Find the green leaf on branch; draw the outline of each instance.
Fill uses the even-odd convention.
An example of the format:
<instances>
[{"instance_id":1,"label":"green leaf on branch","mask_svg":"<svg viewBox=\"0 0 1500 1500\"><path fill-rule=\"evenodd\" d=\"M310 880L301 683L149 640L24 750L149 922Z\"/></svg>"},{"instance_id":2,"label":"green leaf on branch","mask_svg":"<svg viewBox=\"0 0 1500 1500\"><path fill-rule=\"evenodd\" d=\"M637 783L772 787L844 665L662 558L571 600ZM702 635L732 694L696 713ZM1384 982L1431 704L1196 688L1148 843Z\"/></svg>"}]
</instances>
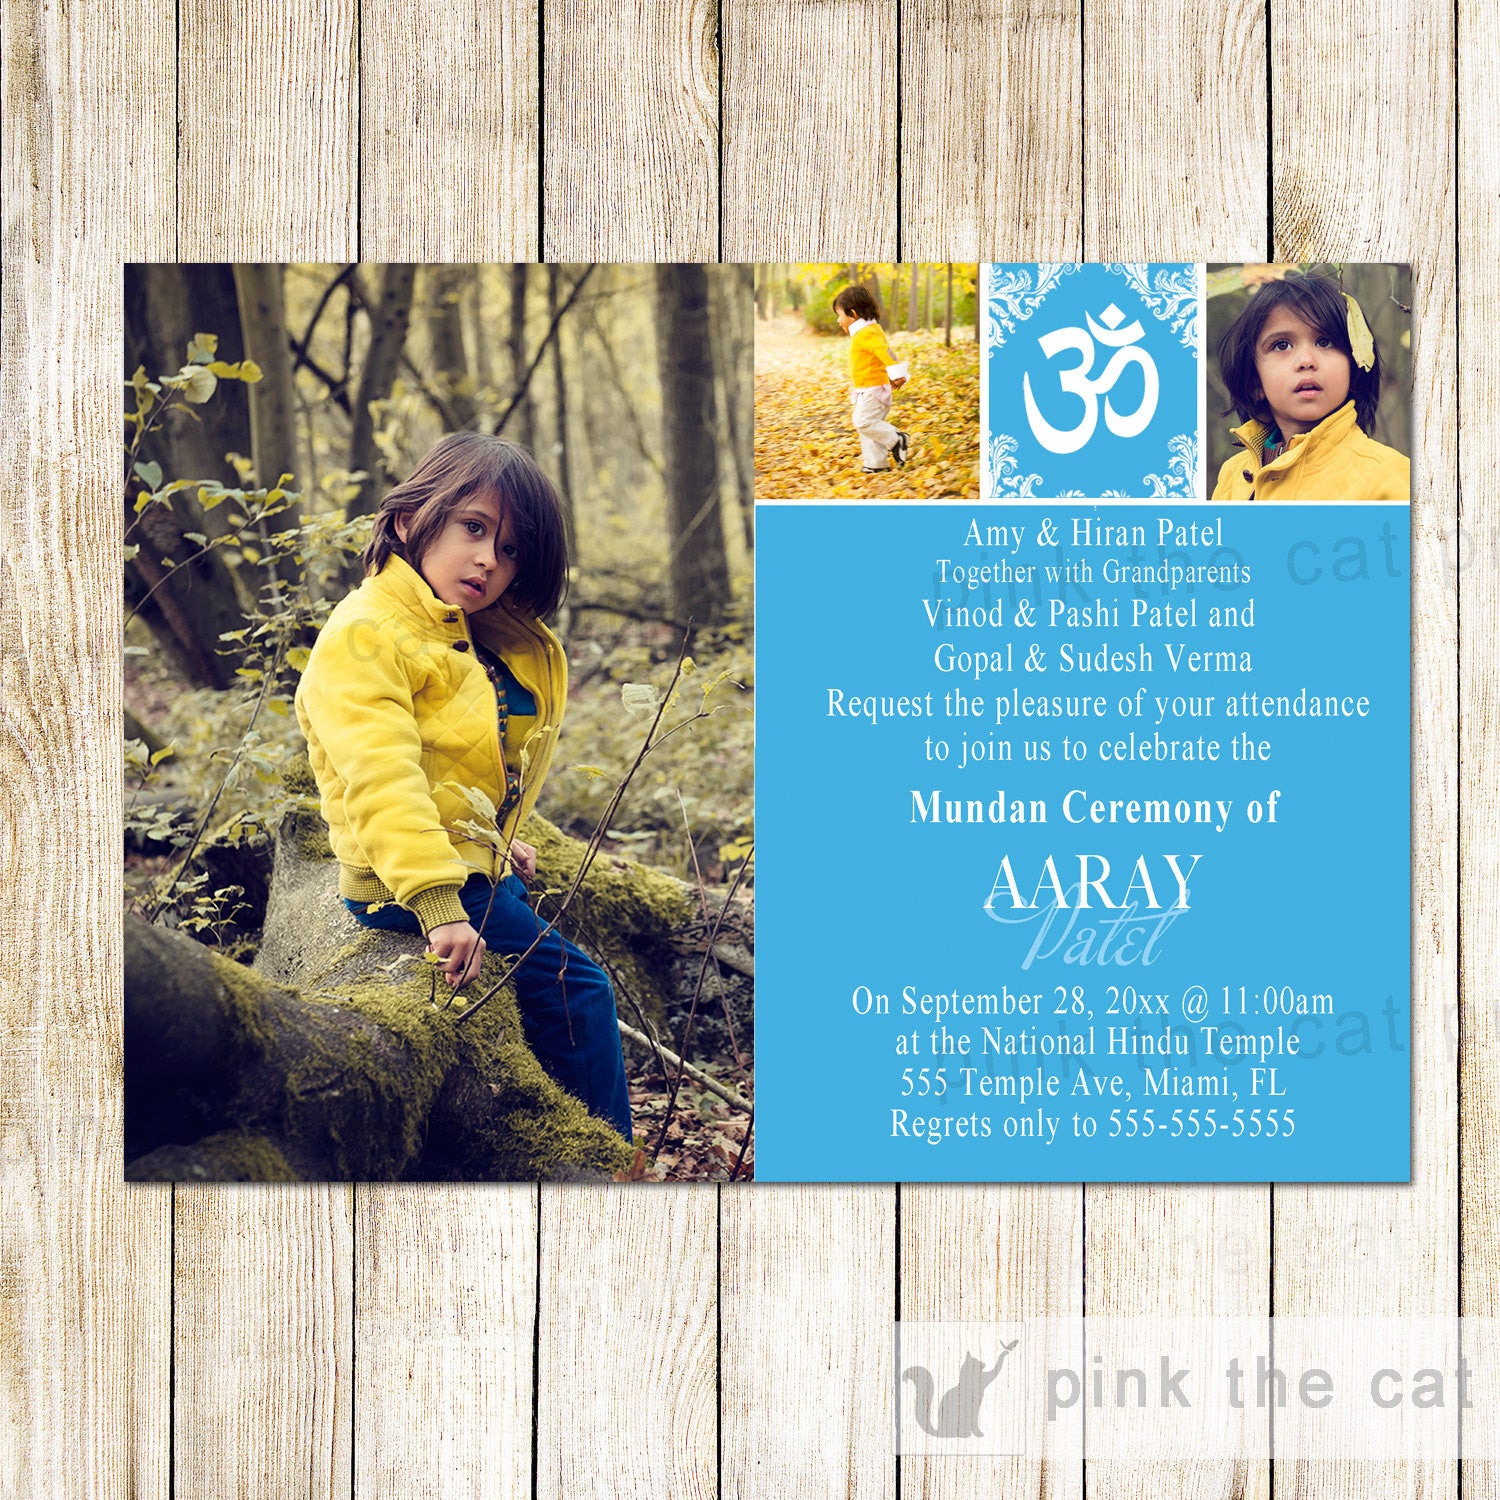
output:
<instances>
[{"instance_id":1,"label":"green leaf on branch","mask_svg":"<svg viewBox=\"0 0 1500 1500\"><path fill-rule=\"evenodd\" d=\"M213 361L217 349L218 339L216 335L204 333L197 333L190 342L187 351L187 364L192 365L206 365Z\"/></svg>"},{"instance_id":2,"label":"green leaf on branch","mask_svg":"<svg viewBox=\"0 0 1500 1500\"><path fill-rule=\"evenodd\" d=\"M133 473L154 491L161 486L163 477L162 469L158 463L153 462L138 462L133 465Z\"/></svg>"}]
</instances>

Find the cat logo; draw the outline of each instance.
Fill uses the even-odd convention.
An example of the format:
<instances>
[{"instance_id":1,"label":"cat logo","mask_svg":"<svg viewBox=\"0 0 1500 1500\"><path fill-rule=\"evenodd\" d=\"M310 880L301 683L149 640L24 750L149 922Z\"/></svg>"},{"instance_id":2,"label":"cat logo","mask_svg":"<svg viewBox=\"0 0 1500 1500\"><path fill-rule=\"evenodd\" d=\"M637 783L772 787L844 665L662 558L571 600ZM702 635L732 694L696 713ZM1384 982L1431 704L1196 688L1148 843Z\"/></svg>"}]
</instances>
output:
<instances>
[{"instance_id":1,"label":"cat logo","mask_svg":"<svg viewBox=\"0 0 1500 1500\"><path fill-rule=\"evenodd\" d=\"M916 1421L929 1437L947 1440L963 1440L986 1436L979 1425L980 1409L990 1386L998 1376L1007 1357L1018 1345L1019 1339L1003 1344L993 1365L987 1368L983 1360L966 1349L956 1383L942 1394L934 1413L935 1380L930 1370L920 1365L909 1366L903 1372L903 1379L914 1387Z\"/></svg>"}]
</instances>

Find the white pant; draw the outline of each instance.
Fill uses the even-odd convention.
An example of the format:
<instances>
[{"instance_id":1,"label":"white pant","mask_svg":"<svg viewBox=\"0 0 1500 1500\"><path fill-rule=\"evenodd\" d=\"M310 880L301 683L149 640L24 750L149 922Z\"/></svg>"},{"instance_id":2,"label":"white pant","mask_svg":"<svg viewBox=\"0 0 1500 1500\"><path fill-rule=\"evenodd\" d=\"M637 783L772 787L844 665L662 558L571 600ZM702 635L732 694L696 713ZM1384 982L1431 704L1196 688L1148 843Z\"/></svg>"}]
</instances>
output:
<instances>
[{"instance_id":1,"label":"white pant","mask_svg":"<svg viewBox=\"0 0 1500 1500\"><path fill-rule=\"evenodd\" d=\"M855 387L852 391L852 423L860 437L863 465L870 469L890 468L889 453L899 440L898 430L887 420L892 404L892 388L889 384L876 387Z\"/></svg>"}]
</instances>

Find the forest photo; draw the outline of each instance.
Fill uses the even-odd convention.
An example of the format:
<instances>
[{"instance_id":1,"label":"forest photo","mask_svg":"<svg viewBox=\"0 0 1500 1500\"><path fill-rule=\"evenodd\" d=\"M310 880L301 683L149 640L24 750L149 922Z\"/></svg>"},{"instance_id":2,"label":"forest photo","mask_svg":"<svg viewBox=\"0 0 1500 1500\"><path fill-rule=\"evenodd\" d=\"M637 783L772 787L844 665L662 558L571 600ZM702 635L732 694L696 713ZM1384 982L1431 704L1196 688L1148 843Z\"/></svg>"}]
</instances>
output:
<instances>
[{"instance_id":1,"label":"forest photo","mask_svg":"<svg viewBox=\"0 0 1500 1500\"><path fill-rule=\"evenodd\" d=\"M758 265L755 269L755 495L760 500L866 499L915 500L978 496L980 355L976 317L978 265L944 263L806 263Z\"/></svg>"},{"instance_id":2,"label":"forest photo","mask_svg":"<svg viewBox=\"0 0 1500 1500\"><path fill-rule=\"evenodd\" d=\"M744 1180L753 1176L753 292L751 267L688 265L148 265L124 267L125 1175L132 1180Z\"/></svg>"}]
</instances>

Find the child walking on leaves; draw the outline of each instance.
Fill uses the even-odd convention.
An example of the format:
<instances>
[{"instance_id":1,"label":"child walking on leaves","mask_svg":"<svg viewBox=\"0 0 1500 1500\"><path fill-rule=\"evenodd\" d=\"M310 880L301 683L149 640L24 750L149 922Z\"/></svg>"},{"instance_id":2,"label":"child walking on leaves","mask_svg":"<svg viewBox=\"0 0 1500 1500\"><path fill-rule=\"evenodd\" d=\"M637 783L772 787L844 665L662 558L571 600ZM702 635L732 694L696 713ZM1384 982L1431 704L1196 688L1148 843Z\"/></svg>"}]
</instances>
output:
<instances>
[{"instance_id":1,"label":"child walking on leaves","mask_svg":"<svg viewBox=\"0 0 1500 1500\"><path fill-rule=\"evenodd\" d=\"M860 437L864 472L871 473L888 471L892 458L899 465L905 464L910 448L910 436L889 422L894 390L907 383L907 365L894 362L884 331L879 324L879 308L872 294L862 286L848 286L835 297L833 306L841 329L850 335L850 373L853 405L852 422Z\"/></svg>"},{"instance_id":2,"label":"child walking on leaves","mask_svg":"<svg viewBox=\"0 0 1500 1500\"><path fill-rule=\"evenodd\" d=\"M512 975L526 1040L548 1074L630 1141L631 1119L613 992L604 971L533 912L526 884L535 875L535 850L514 835L534 806L555 749L567 693L567 663L561 644L542 619L557 609L566 587L566 540L558 492L528 452L510 441L468 432L445 436L381 503L364 557L365 581L333 609L311 653L295 698L347 908L364 927L423 934L450 987L474 978L487 948L520 960ZM481 792L497 809L498 848L462 831L474 817L469 791Z\"/></svg>"}]
</instances>

